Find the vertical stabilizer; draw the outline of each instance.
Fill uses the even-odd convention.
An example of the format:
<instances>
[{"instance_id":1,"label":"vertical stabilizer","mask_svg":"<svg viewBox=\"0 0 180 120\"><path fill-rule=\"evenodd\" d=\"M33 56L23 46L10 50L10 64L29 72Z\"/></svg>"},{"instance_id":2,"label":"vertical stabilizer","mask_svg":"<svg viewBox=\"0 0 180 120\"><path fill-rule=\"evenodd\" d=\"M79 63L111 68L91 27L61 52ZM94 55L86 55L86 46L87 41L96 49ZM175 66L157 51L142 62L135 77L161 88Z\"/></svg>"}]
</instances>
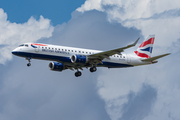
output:
<instances>
[{"instance_id":1,"label":"vertical stabilizer","mask_svg":"<svg viewBox=\"0 0 180 120\"><path fill-rule=\"evenodd\" d=\"M136 55L142 58L151 58L152 50L153 50L153 46L155 38L155 35L149 35L147 39L144 41L142 43L136 51L134 51Z\"/></svg>"}]
</instances>

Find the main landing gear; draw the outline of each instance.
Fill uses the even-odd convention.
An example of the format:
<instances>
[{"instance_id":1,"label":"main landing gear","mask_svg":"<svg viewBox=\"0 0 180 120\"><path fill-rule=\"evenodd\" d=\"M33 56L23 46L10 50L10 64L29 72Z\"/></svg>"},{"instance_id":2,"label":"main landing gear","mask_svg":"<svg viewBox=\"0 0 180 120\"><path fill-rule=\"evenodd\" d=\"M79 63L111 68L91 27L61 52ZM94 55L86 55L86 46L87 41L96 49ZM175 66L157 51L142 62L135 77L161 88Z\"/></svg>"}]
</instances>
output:
<instances>
[{"instance_id":1,"label":"main landing gear","mask_svg":"<svg viewBox=\"0 0 180 120\"><path fill-rule=\"evenodd\" d=\"M75 76L78 77L82 75L82 74L78 69L76 73L75 71ZM88 70L90 70L90 72L94 72L98 70L97 69L96 67L92 67Z\"/></svg>"},{"instance_id":2,"label":"main landing gear","mask_svg":"<svg viewBox=\"0 0 180 120\"><path fill-rule=\"evenodd\" d=\"M94 72L98 69L95 67L91 67L90 70L90 72Z\"/></svg>"},{"instance_id":3,"label":"main landing gear","mask_svg":"<svg viewBox=\"0 0 180 120\"><path fill-rule=\"evenodd\" d=\"M29 63L27 65L28 67L31 66L31 62L30 64L31 60L30 62L31 58L30 59L29 57L25 59L28 60Z\"/></svg>"},{"instance_id":4,"label":"main landing gear","mask_svg":"<svg viewBox=\"0 0 180 120\"><path fill-rule=\"evenodd\" d=\"M94 72L98 69L96 67L92 67L88 70L90 70L90 72ZM76 73L75 71L75 76L78 77L82 75L83 74L79 71L77 71Z\"/></svg>"},{"instance_id":5,"label":"main landing gear","mask_svg":"<svg viewBox=\"0 0 180 120\"><path fill-rule=\"evenodd\" d=\"M77 71L76 73L75 71L75 76L78 77L82 75L83 74L79 71Z\"/></svg>"}]
</instances>

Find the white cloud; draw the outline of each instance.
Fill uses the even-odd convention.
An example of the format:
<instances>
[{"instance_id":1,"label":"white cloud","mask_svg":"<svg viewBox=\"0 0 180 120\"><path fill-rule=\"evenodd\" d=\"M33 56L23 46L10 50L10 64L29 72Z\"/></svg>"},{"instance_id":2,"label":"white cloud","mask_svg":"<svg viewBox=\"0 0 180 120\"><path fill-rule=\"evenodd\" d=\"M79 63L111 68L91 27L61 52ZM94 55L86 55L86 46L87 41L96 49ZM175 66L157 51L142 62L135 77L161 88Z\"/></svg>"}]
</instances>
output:
<instances>
[{"instance_id":1,"label":"white cloud","mask_svg":"<svg viewBox=\"0 0 180 120\"><path fill-rule=\"evenodd\" d=\"M157 0L159 1L151 0L130 0L126 1L122 0L86 0L84 4L81 7L77 8L78 11L83 12L95 9L95 10L104 11L108 13L112 18L109 19L119 19L123 20L132 19L144 18L148 18L155 14L157 14L170 10L175 9L179 9L180 2L176 0Z\"/></svg>"},{"instance_id":2,"label":"white cloud","mask_svg":"<svg viewBox=\"0 0 180 120\"><path fill-rule=\"evenodd\" d=\"M167 18L161 19L163 18L155 19L143 20L127 21L124 25L124 26L131 27L133 26L142 31L142 35L145 36L147 36L149 34L155 34L156 36L155 45L154 49L155 48L153 52L157 54L161 54L167 52L171 52L167 50L167 48L172 46L172 42L173 43L177 42L180 37L180 27L179 29L180 21L180 17L176 17L174 18ZM173 48L173 52L177 50L178 50L177 46L176 48Z\"/></svg>"},{"instance_id":3,"label":"white cloud","mask_svg":"<svg viewBox=\"0 0 180 120\"><path fill-rule=\"evenodd\" d=\"M52 36L52 33L55 27L51 26L50 21L49 19L46 19L42 16L41 15L39 21L32 17L25 23L19 24L15 23L11 23L11 22L7 20L7 15L4 11L3 9L0 9L0 47L0 63L4 64L6 61L11 59L12 57L11 51L20 44L27 42L35 42L43 37L44 37L48 38Z\"/></svg>"},{"instance_id":4,"label":"white cloud","mask_svg":"<svg viewBox=\"0 0 180 120\"><path fill-rule=\"evenodd\" d=\"M149 114L145 117L142 117L146 120L155 119L155 120L162 119L170 119L169 115L170 113L171 118L180 118L179 113L178 115L179 107L179 101L180 97L178 93L179 89L180 83L178 80L179 79L178 70L178 66L177 66L179 59L178 57L171 56L171 58L166 58L166 59L163 63L162 59L158 64L154 65L150 65L132 68L120 69L103 70L101 74L99 75L98 80L98 88L99 88L98 92L101 97L106 103L106 109L112 120L125 119L124 117L123 119L124 113L128 110L124 109L124 105L128 104L129 100L128 99L129 94L132 92L137 96L143 85L143 84L147 84L151 86L156 90L157 90L157 97L155 101L155 103L150 104L153 105L152 110ZM169 64L172 58L176 59L173 64ZM143 97L139 101L143 103L145 98ZM137 108L135 109L142 109L142 106L136 106ZM129 116L133 116L134 115L129 112ZM143 113L136 112L136 114L140 114L142 115ZM138 103L133 103L136 104Z\"/></svg>"},{"instance_id":5,"label":"white cloud","mask_svg":"<svg viewBox=\"0 0 180 120\"><path fill-rule=\"evenodd\" d=\"M81 7L76 10L82 12L83 12L95 9L107 13L108 19L111 22L115 21L120 23L126 27L134 27L142 31L142 35L145 37L150 34L156 34L157 36L158 41L157 41L156 45L162 45L163 47L167 47L171 45L171 43L176 41L180 37L179 32L180 32L180 28L177 26L180 24L179 20L180 21L178 16L172 16L171 13L160 16L158 18L154 18L154 16L158 16L160 14L166 13L167 11L180 9L180 1L174 0L157 0L159 1L151 0L130 0L126 1L122 0L100 0L102 1L87 0Z\"/></svg>"},{"instance_id":6,"label":"white cloud","mask_svg":"<svg viewBox=\"0 0 180 120\"><path fill-rule=\"evenodd\" d=\"M94 9L98 10L102 10L101 3L102 0L86 0L85 3L86 4L84 4L79 8L76 9L81 12L92 10Z\"/></svg>"},{"instance_id":7,"label":"white cloud","mask_svg":"<svg viewBox=\"0 0 180 120\"><path fill-rule=\"evenodd\" d=\"M103 70L103 72L99 75L98 82L98 88L99 88L98 92L102 99L103 98L105 100L106 104L106 109L110 116L112 120L116 120L120 118L121 118L123 110L123 105L127 103L128 101L128 94L132 91L135 93L137 93L140 89L142 85L145 80L143 74L144 76L144 72L139 74L142 74L137 76L135 71L139 70L137 69L139 68L126 68L128 69L124 69L118 70L117 69ZM134 79L135 75L137 77ZM114 106L116 107L113 107Z\"/></svg>"}]
</instances>

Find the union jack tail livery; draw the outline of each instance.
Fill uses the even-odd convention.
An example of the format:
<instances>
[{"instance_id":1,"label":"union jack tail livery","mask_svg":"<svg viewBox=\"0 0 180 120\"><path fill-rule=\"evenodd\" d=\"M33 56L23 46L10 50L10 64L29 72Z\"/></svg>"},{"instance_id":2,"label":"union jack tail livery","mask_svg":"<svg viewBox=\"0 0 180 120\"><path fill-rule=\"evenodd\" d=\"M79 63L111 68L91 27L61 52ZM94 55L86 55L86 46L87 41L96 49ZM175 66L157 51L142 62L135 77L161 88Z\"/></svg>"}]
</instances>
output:
<instances>
[{"instance_id":1,"label":"union jack tail livery","mask_svg":"<svg viewBox=\"0 0 180 120\"><path fill-rule=\"evenodd\" d=\"M152 54L153 47L155 36L156 35L149 35L147 39L144 41L143 42L136 51L134 51L136 55L142 58L151 58L151 54Z\"/></svg>"}]
</instances>

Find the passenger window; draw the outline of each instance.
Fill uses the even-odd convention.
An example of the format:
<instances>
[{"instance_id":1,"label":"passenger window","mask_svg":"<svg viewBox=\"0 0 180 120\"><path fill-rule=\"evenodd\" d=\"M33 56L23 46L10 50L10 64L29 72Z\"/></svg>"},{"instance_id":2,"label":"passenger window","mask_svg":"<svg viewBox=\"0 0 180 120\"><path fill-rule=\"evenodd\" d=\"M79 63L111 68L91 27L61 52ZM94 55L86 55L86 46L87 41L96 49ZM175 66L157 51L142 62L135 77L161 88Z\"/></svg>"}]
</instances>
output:
<instances>
[{"instance_id":1,"label":"passenger window","mask_svg":"<svg viewBox=\"0 0 180 120\"><path fill-rule=\"evenodd\" d=\"M25 44L26 47L29 47L27 46L29 45Z\"/></svg>"},{"instance_id":2,"label":"passenger window","mask_svg":"<svg viewBox=\"0 0 180 120\"><path fill-rule=\"evenodd\" d=\"M76 50L75 52L77 52Z\"/></svg>"},{"instance_id":3,"label":"passenger window","mask_svg":"<svg viewBox=\"0 0 180 120\"><path fill-rule=\"evenodd\" d=\"M60 51L60 48L59 49Z\"/></svg>"},{"instance_id":4,"label":"passenger window","mask_svg":"<svg viewBox=\"0 0 180 120\"><path fill-rule=\"evenodd\" d=\"M44 47L41 48L44 49Z\"/></svg>"},{"instance_id":5,"label":"passenger window","mask_svg":"<svg viewBox=\"0 0 180 120\"><path fill-rule=\"evenodd\" d=\"M88 52L85 53L88 54Z\"/></svg>"},{"instance_id":6,"label":"passenger window","mask_svg":"<svg viewBox=\"0 0 180 120\"><path fill-rule=\"evenodd\" d=\"M63 49L62 50L63 52Z\"/></svg>"},{"instance_id":7,"label":"passenger window","mask_svg":"<svg viewBox=\"0 0 180 120\"><path fill-rule=\"evenodd\" d=\"M78 52L81 53L81 51Z\"/></svg>"},{"instance_id":8,"label":"passenger window","mask_svg":"<svg viewBox=\"0 0 180 120\"><path fill-rule=\"evenodd\" d=\"M73 53L73 50L72 51Z\"/></svg>"},{"instance_id":9,"label":"passenger window","mask_svg":"<svg viewBox=\"0 0 180 120\"><path fill-rule=\"evenodd\" d=\"M65 51L67 51L66 48Z\"/></svg>"}]
</instances>

